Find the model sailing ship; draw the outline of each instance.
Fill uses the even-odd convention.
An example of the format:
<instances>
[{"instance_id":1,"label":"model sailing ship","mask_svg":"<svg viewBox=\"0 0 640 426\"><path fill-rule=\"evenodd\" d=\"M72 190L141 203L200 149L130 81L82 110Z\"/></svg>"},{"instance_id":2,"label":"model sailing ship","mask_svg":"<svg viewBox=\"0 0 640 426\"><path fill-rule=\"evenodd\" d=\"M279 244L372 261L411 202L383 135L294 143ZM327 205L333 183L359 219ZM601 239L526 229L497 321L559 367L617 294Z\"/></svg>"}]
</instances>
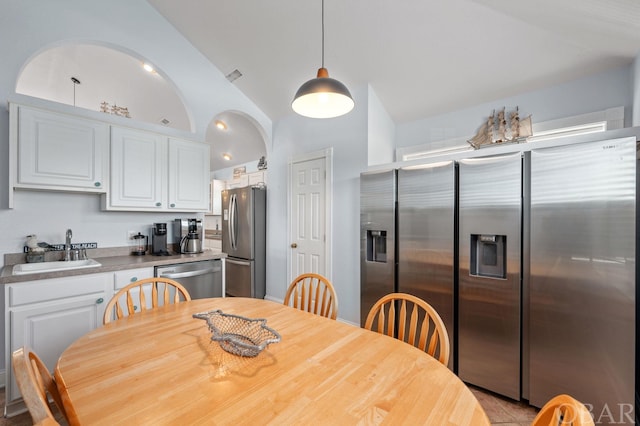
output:
<instances>
[{"instance_id":1,"label":"model sailing ship","mask_svg":"<svg viewBox=\"0 0 640 426\"><path fill-rule=\"evenodd\" d=\"M494 144L507 143L519 143L526 142L527 138L532 135L532 129L531 114L522 120L519 118L518 107L509 114L509 125L507 126L505 107L496 115L494 110L487 120L478 131L475 136L467 142L476 149Z\"/></svg>"}]
</instances>

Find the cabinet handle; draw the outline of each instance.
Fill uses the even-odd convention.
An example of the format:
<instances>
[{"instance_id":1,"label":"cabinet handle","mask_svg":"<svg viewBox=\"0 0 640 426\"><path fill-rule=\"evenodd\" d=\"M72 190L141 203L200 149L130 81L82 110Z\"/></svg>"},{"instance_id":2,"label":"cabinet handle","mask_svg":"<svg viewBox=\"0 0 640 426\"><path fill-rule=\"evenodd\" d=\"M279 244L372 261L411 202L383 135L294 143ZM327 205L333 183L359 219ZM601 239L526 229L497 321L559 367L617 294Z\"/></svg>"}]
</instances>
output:
<instances>
[{"instance_id":1,"label":"cabinet handle","mask_svg":"<svg viewBox=\"0 0 640 426\"><path fill-rule=\"evenodd\" d=\"M138 307L136 306L134 306L134 311L137 311L138 309Z\"/></svg>"},{"instance_id":2,"label":"cabinet handle","mask_svg":"<svg viewBox=\"0 0 640 426\"><path fill-rule=\"evenodd\" d=\"M96 304L100 304L103 303L104 299L102 298L100 298L96 300Z\"/></svg>"},{"instance_id":3,"label":"cabinet handle","mask_svg":"<svg viewBox=\"0 0 640 426\"><path fill-rule=\"evenodd\" d=\"M161 204L160 202L156 202L155 204L158 208L159 206L160 208Z\"/></svg>"},{"instance_id":4,"label":"cabinet handle","mask_svg":"<svg viewBox=\"0 0 640 426\"><path fill-rule=\"evenodd\" d=\"M130 280L130 282L133 282L138 281L137 277L132 277Z\"/></svg>"},{"instance_id":5,"label":"cabinet handle","mask_svg":"<svg viewBox=\"0 0 640 426\"><path fill-rule=\"evenodd\" d=\"M171 202L170 207L174 208L172 207L175 207L175 205L176 204L172 203Z\"/></svg>"},{"instance_id":6,"label":"cabinet handle","mask_svg":"<svg viewBox=\"0 0 640 426\"><path fill-rule=\"evenodd\" d=\"M99 187L101 186L101 182L95 182L94 185L95 187Z\"/></svg>"}]
</instances>

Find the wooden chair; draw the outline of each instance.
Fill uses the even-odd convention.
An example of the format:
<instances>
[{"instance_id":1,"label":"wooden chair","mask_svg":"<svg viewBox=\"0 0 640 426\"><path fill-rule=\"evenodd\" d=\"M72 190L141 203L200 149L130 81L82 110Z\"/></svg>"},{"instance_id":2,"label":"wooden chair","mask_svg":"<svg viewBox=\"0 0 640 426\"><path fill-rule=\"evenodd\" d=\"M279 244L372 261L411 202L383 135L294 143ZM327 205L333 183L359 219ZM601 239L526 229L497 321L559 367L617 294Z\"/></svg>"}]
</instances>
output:
<instances>
[{"instance_id":1,"label":"wooden chair","mask_svg":"<svg viewBox=\"0 0 640 426\"><path fill-rule=\"evenodd\" d=\"M70 416L75 419L75 412L69 404L64 405L56 384L48 369L37 355L33 352L23 347L16 350L12 353L12 363L16 381L29 412L32 418L34 425L59 425L59 424L50 408L47 394L50 395L58 409L62 414L69 424L74 424L68 420Z\"/></svg>"},{"instance_id":2,"label":"wooden chair","mask_svg":"<svg viewBox=\"0 0 640 426\"><path fill-rule=\"evenodd\" d=\"M594 426L594 421L590 413L584 404L570 396L565 394L559 394L546 403L532 422L532 426Z\"/></svg>"},{"instance_id":3,"label":"wooden chair","mask_svg":"<svg viewBox=\"0 0 640 426\"><path fill-rule=\"evenodd\" d=\"M284 299L284 304L305 311L329 318L335 320L337 316L338 302L334 287L328 279L321 275L313 273L304 273L295 278L289 286Z\"/></svg>"},{"instance_id":4,"label":"wooden chair","mask_svg":"<svg viewBox=\"0 0 640 426\"><path fill-rule=\"evenodd\" d=\"M171 279L158 277L154 277L136 281L119 290L108 303L105 310L103 320L103 325L112 321L114 312L117 319L150 309L147 304L151 303L151 309L158 307L161 300L163 305L180 302L180 295L185 302L191 300L189 293L181 284ZM149 302L147 296L144 291L151 291ZM171 289L175 290L173 296L171 296ZM119 300L124 296L124 301Z\"/></svg>"},{"instance_id":5,"label":"wooden chair","mask_svg":"<svg viewBox=\"0 0 640 426\"><path fill-rule=\"evenodd\" d=\"M423 350L446 366L448 365L450 350L449 338L444 323L433 307L423 300L413 295L402 293L393 293L384 296L377 301L370 310L366 320L364 328L399 339ZM399 304L399 312L396 325L396 310ZM410 317L407 316L409 308L411 310Z\"/></svg>"}]
</instances>

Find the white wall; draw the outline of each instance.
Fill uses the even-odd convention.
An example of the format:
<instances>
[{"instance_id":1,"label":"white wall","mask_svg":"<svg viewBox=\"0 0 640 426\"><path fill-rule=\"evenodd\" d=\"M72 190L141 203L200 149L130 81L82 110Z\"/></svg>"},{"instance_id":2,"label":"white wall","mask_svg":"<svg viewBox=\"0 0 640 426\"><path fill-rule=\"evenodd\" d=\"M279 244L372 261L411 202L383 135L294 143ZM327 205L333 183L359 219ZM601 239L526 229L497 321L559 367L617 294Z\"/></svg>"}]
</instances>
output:
<instances>
[{"instance_id":1,"label":"white wall","mask_svg":"<svg viewBox=\"0 0 640 426\"><path fill-rule=\"evenodd\" d=\"M319 151L333 146L333 203L332 224L333 243L331 248L332 274L331 278L339 300L339 318L359 324L359 174L367 168L367 87L349 87L357 106L346 116L323 120L316 120L293 115L275 123L273 151L269 154L267 196L268 211L267 219L267 295L282 301L289 283L287 273L287 257L289 250L287 223L287 181L289 160L300 154Z\"/></svg>"},{"instance_id":2,"label":"white wall","mask_svg":"<svg viewBox=\"0 0 640 426\"><path fill-rule=\"evenodd\" d=\"M368 165L391 163L395 160L395 136L396 128L395 124L387 112L384 106L371 86L368 86L368 128L367 132L368 142Z\"/></svg>"},{"instance_id":3,"label":"white wall","mask_svg":"<svg viewBox=\"0 0 640 426\"><path fill-rule=\"evenodd\" d=\"M521 118L531 114L533 123L588 113L621 106L625 106L625 126L631 126L631 112L633 104L633 79L631 66L625 66L614 70L551 87L485 103L461 110L426 118L412 122L397 125L396 142L398 148L432 143L449 139L462 138L474 135L492 111L505 107L510 110L518 106Z\"/></svg>"}]
</instances>

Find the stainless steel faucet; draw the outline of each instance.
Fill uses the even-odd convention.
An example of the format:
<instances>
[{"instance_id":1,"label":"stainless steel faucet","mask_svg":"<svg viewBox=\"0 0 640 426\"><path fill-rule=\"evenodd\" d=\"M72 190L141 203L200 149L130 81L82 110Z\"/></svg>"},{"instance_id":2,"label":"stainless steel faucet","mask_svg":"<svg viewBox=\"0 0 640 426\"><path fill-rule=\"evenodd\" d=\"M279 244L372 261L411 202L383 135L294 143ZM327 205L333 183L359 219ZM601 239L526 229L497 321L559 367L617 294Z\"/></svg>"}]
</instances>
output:
<instances>
[{"instance_id":1,"label":"stainless steel faucet","mask_svg":"<svg viewBox=\"0 0 640 426\"><path fill-rule=\"evenodd\" d=\"M65 256L64 260L66 261L70 261L71 259L71 245L72 231L71 229L67 229L66 233L65 252Z\"/></svg>"}]
</instances>

